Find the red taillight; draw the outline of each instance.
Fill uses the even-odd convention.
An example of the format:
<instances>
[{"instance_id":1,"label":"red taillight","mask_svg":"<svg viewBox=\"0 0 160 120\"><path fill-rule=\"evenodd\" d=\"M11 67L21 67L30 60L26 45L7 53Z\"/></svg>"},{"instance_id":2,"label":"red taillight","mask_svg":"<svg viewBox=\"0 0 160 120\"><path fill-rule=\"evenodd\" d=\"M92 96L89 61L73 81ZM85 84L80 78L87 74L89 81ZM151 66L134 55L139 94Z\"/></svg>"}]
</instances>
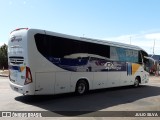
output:
<instances>
[{"instance_id":1,"label":"red taillight","mask_svg":"<svg viewBox=\"0 0 160 120\"><path fill-rule=\"evenodd\" d=\"M24 85L28 84L32 82L32 77L31 72L29 67L26 67L26 77Z\"/></svg>"}]
</instances>

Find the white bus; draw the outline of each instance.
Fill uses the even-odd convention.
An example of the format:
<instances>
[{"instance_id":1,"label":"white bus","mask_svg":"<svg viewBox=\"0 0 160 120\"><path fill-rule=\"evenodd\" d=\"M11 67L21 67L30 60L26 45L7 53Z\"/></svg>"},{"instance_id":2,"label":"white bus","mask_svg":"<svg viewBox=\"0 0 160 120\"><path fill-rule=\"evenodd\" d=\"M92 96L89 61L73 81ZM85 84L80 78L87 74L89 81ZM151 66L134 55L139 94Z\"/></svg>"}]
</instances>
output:
<instances>
[{"instance_id":1,"label":"white bus","mask_svg":"<svg viewBox=\"0 0 160 120\"><path fill-rule=\"evenodd\" d=\"M9 71L10 85L13 90L23 94L24 95L35 95L56 94L72 92L75 92L79 94L83 94L90 90L113 87L132 85L137 87L141 84L147 83L149 79L149 74L145 71L148 61L147 57L148 55L144 50L137 46L108 41L104 41L93 39L86 38L82 37L77 37L43 30L23 28L15 30L11 32L10 37L8 44L8 53Z\"/></svg>"}]
</instances>

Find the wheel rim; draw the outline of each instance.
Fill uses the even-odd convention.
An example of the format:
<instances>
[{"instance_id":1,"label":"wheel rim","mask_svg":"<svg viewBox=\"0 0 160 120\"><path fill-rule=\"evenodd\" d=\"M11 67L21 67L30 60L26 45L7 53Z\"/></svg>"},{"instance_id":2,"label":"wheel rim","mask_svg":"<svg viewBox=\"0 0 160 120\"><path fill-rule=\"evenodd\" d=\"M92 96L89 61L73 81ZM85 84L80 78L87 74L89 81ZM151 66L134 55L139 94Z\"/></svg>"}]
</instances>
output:
<instances>
[{"instance_id":1,"label":"wheel rim","mask_svg":"<svg viewBox=\"0 0 160 120\"><path fill-rule=\"evenodd\" d=\"M86 88L84 83L80 83L78 87L78 93L82 94L83 93L84 93Z\"/></svg>"}]
</instances>

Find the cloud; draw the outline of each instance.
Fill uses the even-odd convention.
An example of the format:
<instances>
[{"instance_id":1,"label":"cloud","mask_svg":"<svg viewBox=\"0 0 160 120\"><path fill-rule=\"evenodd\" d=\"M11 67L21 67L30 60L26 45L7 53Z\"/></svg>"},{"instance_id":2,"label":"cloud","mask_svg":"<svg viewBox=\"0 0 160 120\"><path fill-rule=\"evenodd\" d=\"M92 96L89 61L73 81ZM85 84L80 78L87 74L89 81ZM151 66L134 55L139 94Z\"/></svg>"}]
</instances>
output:
<instances>
[{"instance_id":1,"label":"cloud","mask_svg":"<svg viewBox=\"0 0 160 120\"><path fill-rule=\"evenodd\" d=\"M160 42L160 33L149 33L145 34L140 34L124 35L112 37L109 37L102 40L105 40L117 42L129 44L135 45L140 47L146 51L150 54L153 54L153 45L154 47L154 53L159 55L160 53L160 46L159 48ZM155 40L155 44L154 46L154 42Z\"/></svg>"},{"instance_id":2,"label":"cloud","mask_svg":"<svg viewBox=\"0 0 160 120\"><path fill-rule=\"evenodd\" d=\"M153 34L149 34L145 35L145 38L148 39L160 39L160 33L151 33Z\"/></svg>"}]
</instances>

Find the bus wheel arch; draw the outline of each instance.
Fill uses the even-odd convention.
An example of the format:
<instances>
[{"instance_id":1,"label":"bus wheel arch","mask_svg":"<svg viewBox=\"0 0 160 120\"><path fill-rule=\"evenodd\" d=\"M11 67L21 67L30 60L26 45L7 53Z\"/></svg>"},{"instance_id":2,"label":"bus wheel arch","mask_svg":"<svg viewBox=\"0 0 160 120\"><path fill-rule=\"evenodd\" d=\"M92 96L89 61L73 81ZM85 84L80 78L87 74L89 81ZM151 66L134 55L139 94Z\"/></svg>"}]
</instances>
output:
<instances>
[{"instance_id":1,"label":"bus wheel arch","mask_svg":"<svg viewBox=\"0 0 160 120\"><path fill-rule=\"evenodd\" d=\"M141 82L141 77L140 76L136 76L134 83L134 87L139 87L139 85Z\"/></svg>"},{"instance_id":2,"label":"bus wheel arch","mask_svg":"<svg viewBox=\"0 0 160 120\"><path fill-rule=\"evenodd\" d=\"M86 93L89 89L89 83L87 79L83 78L84 79L79 79L76 84L75 90L76 94L81 95Z\"/></svg>"}]
</instances>

